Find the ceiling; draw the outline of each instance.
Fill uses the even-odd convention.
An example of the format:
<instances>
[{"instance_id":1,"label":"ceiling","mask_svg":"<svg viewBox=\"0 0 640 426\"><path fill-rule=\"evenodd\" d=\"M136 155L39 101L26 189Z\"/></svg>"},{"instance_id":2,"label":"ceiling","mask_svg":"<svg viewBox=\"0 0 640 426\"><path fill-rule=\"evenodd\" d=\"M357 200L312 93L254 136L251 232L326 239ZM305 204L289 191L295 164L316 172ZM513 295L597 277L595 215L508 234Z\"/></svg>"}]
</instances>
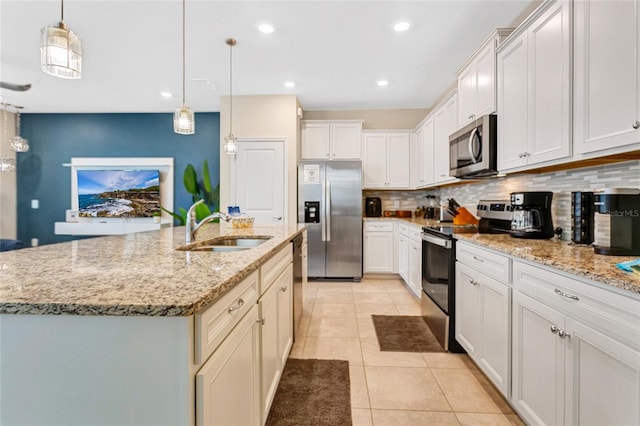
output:
<instances>
[{"instance_id":1,"label":"ceiling","mask_svg":"<svg viewBox=\"0 0 640 426\"><path fill-rule=\"evenodd\" d=\"M220 97L229 94L229 48L224 41L230 37L238 39L233 51L233 95L297 95L305 110L429 108L455 80L455 73L493 28L509 25L528 5L531 0L473 1L451 0L439 1L220 1L186 0L186 103L197 112L218 111ZM0 91L1 101L24 106L24 112L170 112L181 104L181 33L182 3L178 0L107 1L85 0L64 2L64 19L69 28L81 36L83 43L83 77L79 80L64 80L47 75L39 70L40 28L60 22L60 1L0 0L0 81L18 84L33 84L28 92ZM257 22L269 21L277 28L271 35L257 31ZM399 20L409 20L412 28L402 33L393 32L392 25ZM381 78L389 81L388 87L378 87L375 82ZM174 98L162 98L161 91L173 92ZM295 87L287 88L282 83L287 80L295 82Z\"/></svg>"}]
</instances>

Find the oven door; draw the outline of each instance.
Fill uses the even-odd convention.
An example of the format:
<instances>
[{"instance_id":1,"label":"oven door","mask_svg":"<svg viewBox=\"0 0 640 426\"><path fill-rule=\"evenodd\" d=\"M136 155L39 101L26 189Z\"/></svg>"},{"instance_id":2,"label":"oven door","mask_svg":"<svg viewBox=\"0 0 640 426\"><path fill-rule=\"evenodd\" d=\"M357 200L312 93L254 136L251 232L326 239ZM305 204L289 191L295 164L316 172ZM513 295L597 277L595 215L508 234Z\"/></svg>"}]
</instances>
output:
<instances>
[{"instance_id":1,"label":"oven door","mask_svg":"<svg viewBox=\"0 0 640 426\"><path fill-rule=\"evenodd\" d=\"M452 239L441 238L427 233L422 233L422 287L424 292L445 314L449 314L449 295L450 287L453 282L453 269L452 267L455 263L453 245Z\"/></svg>"}]
</instances>

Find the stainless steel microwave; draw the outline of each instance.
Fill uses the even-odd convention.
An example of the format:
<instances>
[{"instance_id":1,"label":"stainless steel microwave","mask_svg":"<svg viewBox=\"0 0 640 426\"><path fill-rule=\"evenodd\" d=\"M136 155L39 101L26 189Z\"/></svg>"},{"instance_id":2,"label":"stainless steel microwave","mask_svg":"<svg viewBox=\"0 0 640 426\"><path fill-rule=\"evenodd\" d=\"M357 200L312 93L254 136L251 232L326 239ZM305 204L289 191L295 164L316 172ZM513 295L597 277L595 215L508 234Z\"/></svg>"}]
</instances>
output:
<instances>
[{"instance_id":1,"label":"stainless steel microwave","mask_svg":"<svg viewBox=\"0 0 640 426\"><path fill-rule=\"evenodd\" d=\"M450 175L462 179L467 178L471 179L475 178L490 177L497 174L497 115L484 115L449 136L450 147Z\"/></svg>"}]
</instances>

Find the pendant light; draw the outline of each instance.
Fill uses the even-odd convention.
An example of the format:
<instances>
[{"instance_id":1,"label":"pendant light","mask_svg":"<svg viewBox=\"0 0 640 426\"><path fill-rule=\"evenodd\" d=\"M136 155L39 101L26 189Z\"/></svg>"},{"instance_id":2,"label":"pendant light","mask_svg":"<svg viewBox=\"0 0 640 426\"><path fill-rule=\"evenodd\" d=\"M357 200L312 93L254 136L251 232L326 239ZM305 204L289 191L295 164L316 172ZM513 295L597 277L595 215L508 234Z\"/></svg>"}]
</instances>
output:
<instances>
[{"instance_id":1,"label":"pendant light","mask_svg":"<svg viewBox=\"0 0 640 426\"><path fill-rule=\"evenodd\" d=\"M16 110L15 123L15 134L10 140L10 147L13 151L20 152L25 152L29 151L29 145L27 139L21 137L20 126L20 110L24 107L18 106L13 106Z\"/></svg>"},{"instance_id":2,"label":"pendant light","mask_svg":"<svg viewBox=\"0 0 640 426\"><path fill-rule=\"evenodd\" d=\"M6 104L2 104L2 128L3 132L0 147L0 172L15 172L16 169L15 160L14 158L10 158L1 154L3 145L8 138L8 113Z\"/></svg>"},{"instance_id":3,"label":"pendant light","mask_svg":"<svg viewBox=\"0 0 640 426\"><path fill-rule=\"evenodd\" d=\"M180 108L176 108L174 114L174 132L178 134L187 135L195 134L195 118L193 110L186 105L185 98L185 30L185 18L186 0L182 0L182 5L182 74L182 104Z\"/></svg>"},{"instance_id":4,"label":"pendant light","mask_svg":"<svg viewBox=\"0 0 640 426\"><path fill-rule=\"evenodd\" d=\"M226 39L226 43L230 48L230 62L229 60L230 67L229 106L229 135L225 138L224 151L226 154L233 155L237 154L238 150L237 139L233 134L232 126L233 110L232 83L232 49L236 44L236 40L232 38Z\"/></svg>"},{"instance_id":5,"label":"pendant light","mask_svg":"<svg viewBox=\"0 0 640 426\"><path fill-rule=\"evenodd\" d=\"M41 70L46 73L56 77L67 79L80 79L82 70L82 43L80 37L66 26L64 22L64 0L61 0L61 19L57 27L51 26L43 27L41 31Z\"/></svg>"}]
</instances>

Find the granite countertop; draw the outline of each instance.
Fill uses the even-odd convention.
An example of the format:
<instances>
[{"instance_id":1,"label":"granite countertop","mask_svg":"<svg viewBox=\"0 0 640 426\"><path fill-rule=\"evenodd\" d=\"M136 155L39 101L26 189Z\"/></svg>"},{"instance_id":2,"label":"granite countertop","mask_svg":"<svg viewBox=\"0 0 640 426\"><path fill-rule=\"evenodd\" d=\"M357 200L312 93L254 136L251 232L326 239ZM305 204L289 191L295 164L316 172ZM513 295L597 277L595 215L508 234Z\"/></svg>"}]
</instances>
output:
<instances>
[{"instance_id":1,"label":"granite countertop","mask_svg":"<svg viewBox=\"0 0 640 426\"><path fill-rule=\"evenodd\" d=\"M280 250L297 234L304 230L304 226L255 226L251 229L232 229L223 224L206 224L198 233L197 242L223 235L260 235L273 237L262 244L249 250L223 253L179 251L175 248L185 244L185 226L118 236L92 238L0 253L0 314L18 314L55 315L60 314L130 316L190 316L207 307Z\"/></svg>"},{"instance_id":2,"label":"granite countertop","mask_svg":"<svg viewBox=\"0 0 640 426\"><path fill-rule=\"evenodd\" d=\"M543 265L606 285L632 292L636 297L640 297L640 277L634 274L625 272L616 267L616 263L637 259L639 256L610 256L595 254L593 248L588 246L574 245L568 242L556 239L542 240L536 240L513 238L508 235L500 234L489 234L469 233L468 229L461 232L454 232L454 237L460 241L465 241L497 251L511 256ZM439 226L440 222L431 219L386 217L374 218L367 217L363 220L396 220L419 226Z\"/></svg>"}]
</instances>

